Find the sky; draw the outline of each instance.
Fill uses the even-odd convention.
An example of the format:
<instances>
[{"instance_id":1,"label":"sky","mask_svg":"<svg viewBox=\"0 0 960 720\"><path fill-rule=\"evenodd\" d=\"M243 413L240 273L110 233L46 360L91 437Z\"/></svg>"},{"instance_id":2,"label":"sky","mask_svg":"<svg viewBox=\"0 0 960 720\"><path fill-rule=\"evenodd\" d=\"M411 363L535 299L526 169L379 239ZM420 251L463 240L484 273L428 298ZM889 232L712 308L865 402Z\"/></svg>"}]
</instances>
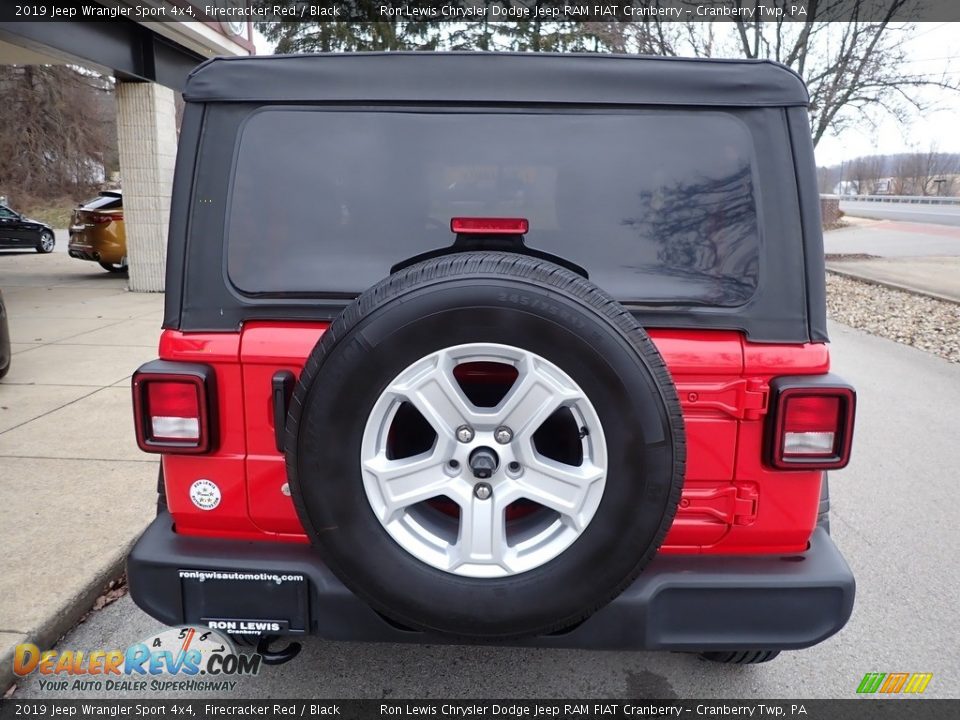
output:
<instances>
[{"instance_id":1,"label":"sky","mask_svg":"<svg viewBox=\"0 0 960 720\"><path fill-rule=\"evenodd\" d=\"M934 108L921 115L914 113L903 125L891 116L881 115L877 126L873 127L868 123L849 128L838 136L826 134L816 147L816 159L819 166L837 165L860 156L929 150L934 145L938 151L960 153L960 93L947 90L925 91L923 96ZM907 44L909 60L909 72L939 77L946 71L953 79L960 80L960 23L918 23L915 32ZM271 44L255 30L255 42L258 53L265 54L272 52Z\"/></svg>"}]
</instances>

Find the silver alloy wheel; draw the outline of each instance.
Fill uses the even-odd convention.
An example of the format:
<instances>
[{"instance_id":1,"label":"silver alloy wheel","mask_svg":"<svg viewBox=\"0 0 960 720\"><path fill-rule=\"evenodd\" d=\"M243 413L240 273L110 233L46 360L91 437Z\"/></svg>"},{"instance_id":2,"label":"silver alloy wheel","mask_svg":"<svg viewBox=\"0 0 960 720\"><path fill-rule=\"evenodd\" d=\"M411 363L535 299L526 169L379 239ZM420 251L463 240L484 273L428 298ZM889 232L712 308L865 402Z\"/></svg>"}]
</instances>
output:
<instances>
[{"instance_id":1,"label":"silver alloy wheel","mask_svg":"<svg viewBox=\"0 0 960 720\"><path fill-rule=\"evenodd\" d=\"M50 252L54 249L55 243L55 239L54 235L48 232L41 233L40 243L41 247L44 252Z\"/></svg>"},{"instance_id":2,"label":"silver alloy wheel","mask_svg":"<svg viewBox=\"0 0 960 720\"><path fill-rule=\"evenodd\" d=\"M601 503L607 472L606 442L598 415L582 388L561 369L539 355L506 344L476 343L451 347L433 353L410 365L389 384L372 408L362 439L361 466L365 492L373 512L391 537L411 555L440 570L467 577L504 577L532 570L559 556L583 533ZM497 363L514 367L518 377L495 407L479 407L468 398L454 376L454 367L466 363ZM565 407L575 420L583 461L575 466L541 455L532 436L554 412ZM389 458L388 441L397 410L406 402L415 407L437 435L430 450L410 457ZM481 488L471 469L471 457L477 449L494 450L500 462L491 477L483 479L493 492ZM520 500L538 504L543 512L507 523L507 507ZM433 510L427 501L445 497L460 508L456 517ZM475 431L469 443L458 440L457 430L466 425ZM507 443L497 443L496 430L511 429L513 438Z\"/></svg>"}]
</instances>

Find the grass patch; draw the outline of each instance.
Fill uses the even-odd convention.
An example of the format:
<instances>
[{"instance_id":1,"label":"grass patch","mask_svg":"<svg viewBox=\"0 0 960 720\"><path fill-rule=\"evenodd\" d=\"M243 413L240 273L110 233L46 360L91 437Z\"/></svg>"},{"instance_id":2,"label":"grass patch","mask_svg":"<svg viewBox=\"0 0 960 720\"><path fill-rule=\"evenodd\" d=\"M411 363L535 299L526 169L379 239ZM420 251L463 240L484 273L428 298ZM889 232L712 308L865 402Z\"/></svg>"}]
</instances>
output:
<instances>
[{"instance_id":1,"label":"grass patch","mask_svg":"<svg viewBox=\"0 0 960 720\"><path fill-rule=\"evenodd\" d=\"M71 198L64 198L59 201L50 201L19 209L23 214L30 218L47 224L56 229L68 228L72 211L76 204Z\"/></svg>"}]
</instances>

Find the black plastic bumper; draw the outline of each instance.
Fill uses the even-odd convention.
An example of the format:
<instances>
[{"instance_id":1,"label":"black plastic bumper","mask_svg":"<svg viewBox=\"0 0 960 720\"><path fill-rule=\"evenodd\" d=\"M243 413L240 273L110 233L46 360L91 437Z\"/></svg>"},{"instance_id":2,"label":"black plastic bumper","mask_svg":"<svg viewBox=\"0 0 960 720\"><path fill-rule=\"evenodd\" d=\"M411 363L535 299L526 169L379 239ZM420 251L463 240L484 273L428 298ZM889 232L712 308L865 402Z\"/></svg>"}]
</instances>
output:
<instances>
[{"instance_id":1,"label":"black plastic bumper","mask_svg":"<svg viewBox=\"0 0 960 720\"><path fill-rule=\"evenodd\" d=\"M563 632L510 643L533 646L600 649L654 649L684 651L803 648L817 643L840 631L851 615L855 592L854 576L826 531L818 527L805 553L789 556L657 556L634 583L616 599L582 623ZM171 516L162 512L139 539L128 558L128 578L132 599L147 613L168 624L207 624L210 620L278 622L281 633L309 633L336 640L447 643L450 639L399 627L369 607L338 580L309 546L224 540L181 536L173 532ZM242 580L230 573L244 573Z\"/></svg>"},{"instance_id":2,"label":"black plastic bumper","mask_svg":"<svg viewBox=\"0 0 960 720\"><path fill-rule=\"evenodd\" d=\"M78 259L98 262L100 259L100 255L98 252L73 249L68 249L69 256L73 258Z\"/></svg>"}]
</instances>

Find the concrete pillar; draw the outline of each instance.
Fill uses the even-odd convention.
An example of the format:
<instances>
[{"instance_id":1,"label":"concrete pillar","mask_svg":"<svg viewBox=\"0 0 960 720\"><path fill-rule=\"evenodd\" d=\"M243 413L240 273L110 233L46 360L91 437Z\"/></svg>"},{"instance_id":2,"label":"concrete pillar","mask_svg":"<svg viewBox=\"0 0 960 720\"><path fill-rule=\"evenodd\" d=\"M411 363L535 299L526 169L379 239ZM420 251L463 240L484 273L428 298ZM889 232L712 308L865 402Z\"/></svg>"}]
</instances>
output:
<instances>
[{"instance_id":1,"label":"concrete pillar","mask_svg":"<svg viewBox=\"0 0 960 720\"><path fill-rule=\"evenodd\" d=\"M117 126L129 276L129 290L137 292L160 292L164 291L166 247L171 193L177 142L174 95L171 89L151 83L117 81Z\"/></svg>"}]
</instances>

